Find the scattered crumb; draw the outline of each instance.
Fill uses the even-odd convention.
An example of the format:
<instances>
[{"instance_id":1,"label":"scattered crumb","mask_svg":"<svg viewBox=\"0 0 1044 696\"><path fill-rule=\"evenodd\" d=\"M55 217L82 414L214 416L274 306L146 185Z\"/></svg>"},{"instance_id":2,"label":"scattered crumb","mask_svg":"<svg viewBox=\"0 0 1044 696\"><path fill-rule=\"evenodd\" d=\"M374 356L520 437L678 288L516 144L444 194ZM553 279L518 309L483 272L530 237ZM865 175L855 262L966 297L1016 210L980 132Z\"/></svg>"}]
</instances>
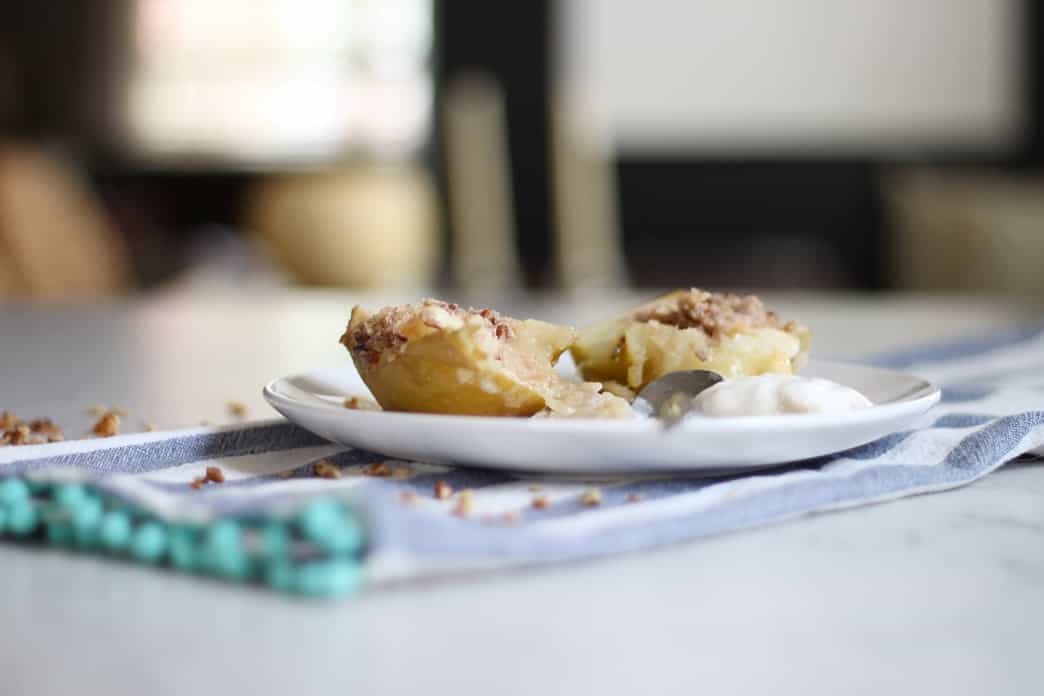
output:
<instances>
[{"instance_id":1,"label":"scattered crumb","mask_svg":"<svg viewBox=\"0 0 1044 696\"><path fill-rule=\"evenodd\" d=\"M295 472L294 470L286 470L278 473L278 476L282 479L288 479L294 476Z\"/></svg>"},{"instance_id":2,"label":"scattered crumb","mask_svg":"<svg viewBox=\"0 0 1044 696\"><path fill-rule=\"evenodd\" d=\"M541 496L537 496L533 498L531 503L532 507L539 509L546 509L550 504L548 497L543 495Z\"/></svg>"},{"instance_id":3,"label":"scattered crumb","mask_svg":"<svg viewBox=\"0 0 1044 696\"><path fill-rule=\"evenodd\" d=\"M143 421L142 427L144 432L151 432L156 430L156 426L152 423L148 421Z\"/></svg>"},{"instance_id":4,"label":"scattered crumb","mask_svg":"<svg viewBox=\"0 0 1044 696\"><path fill-rule=\"evenodd\" d=\"M337 479L341 478L341 472L339 468L327 459L321 459L313 465L313 470L316 476L327 479ZM288 473L292 475L292 471Z\"/></svg>"},{"instance_id":5,"label":"scattered crumb","mask_svg":"<svg viewBox=\"0 0 1044 696\"><path fill-rule=\"evenodd\" d=\"M213 422L209 420L201 420L199 424L203 427L209 427L213 426Z\"/></svg>"},{"instance_id":6,"label":"scattered crumb","mask_svg":"<svg viewBox=\"0 0 1044 696\"><path fill-rule=\"evenodd\" d=\"M353 396L345 399L343 403L345 408L356 410L375 411L382 410L379 404L372 399L365 397Z\"/></svg>"},{"instance_id":7,"label":"scattered crumb","mask_svg":"<svg viewBox=\"0 0 1044 696\"><path fill-rule=\"evenodd\" d=\"M128 411L124 408L119 406L115 406L108 410L122 418L126 418L128 415Z\"/></svg>"},{"instance_id":8,"label":"scattered crumb","mask_svg":"<svg viewBox=\"0 0 1044 696\"><path fill-rule=\"evenodd\" d=\"M5 410L0 415L0 446L33 445L59 441L64 439L62 432L49 418L36 418L27 423L13 413Z\"/></svg>"},{"instance_id":9,"label":"scattered crumb","mask_svg":"<svg viewBox=\"0 0 1044 696\"><path fill-rule=\"evenodd\" d=\"M232 400L227 403L229 413L234 417L242 419L247 417L249 410L246 404L240 401Z\"/></svg>"},{"instance_id":10,"label":"scattered crumb","mask_svg":"<svg viewBox=\"0 0 1044 696\"><path fill-rule=\"evenodd\" d=\"M9 436L9 443L12 445L22 445L31 444L31 432L29 426L21 424L8 431Z\"/></svg>"},{"instance_id":11,"label":"scattered crumb","mask_svg":"<svg viewBox=\"0 0 1044 696\"><path fill-rule=\"evenodd\" d=\"M631 493L633 494L628 495L627 500L628 503L633 503L638 502L642 500L642 495Z\"/></svg>"},{"instance_id":12,"label":"scattered crumb","mask_svg":"<svg viewBox=\"0 0 1044 696\"><path fill-rule=\"evenodd\" d=\"M21 420L11 412L4 410L0 415L0 430L7 430L12 429L21 424Z\"/></svg>"},{"instance_id":13,"label":"scattered crumb","mask_svg":"<svg viewBox=\"0 0 1044 696\"><path fill-rule=\"evenodd\" d=\"M199 476L194 478L190 485L194 490L200 490L207 480L206 476Z\"/></svg>"},{"instance_id":14,"label":"scattered crumb","mask_svg":"<svg viewBox=\"0 0 1044 696\"><path fill-rule=\"evenodd\" d=\"M399 480L406 479L412 476L413 472L412 468L408 466L394 468L392 473L392 477Z\"/></svg>"},{"instance_id":15,"label":"scattered crumb","mask_svg":"<svg viewBox=\"0 0 1044 696\"><path fill-rule=\"evenodd\" d=\"M451 512L458 517L467 517L473 512L473 491L470 489L462 489L457 495L457 503Z\"/></svg>"},{"instance_id":16,"label":"scattered crumb","mask_svg":"<svg viewBox=\"0 0 1044 696\"><path fill-rule=\"evenodd\" d=\"M387 477L391 476L393 472L392 469L387 462L378 462L370 465L363 470L364 475L379 477Z\"/></svg>"},{"instance_id":17,"label":"scattered crumb","mask_svg":"<svg viewBox=\"0 0 1044 696\"><path fill-rule=\"evenodd\" d=\"M205 477L208 482L215 483L225 483L225 478L222 468L215 466L210 466L206 468Z\"/></svg>"},{"instance_id":18,"label":"scattered crumb","mask_svg":"<svg viewBox=\"0 0 1044 696\"><path fill-rule=\"evenodd\" d=\"M101 417L109 411L106 406L98 404L91 406L87 409L88 414L97 418Z\"/></svg>"},{"instance_id":19,"label":"scattered crumb","mask_svg":"<svg viewBox=\"0 0 1044 696\"><path fill-rule=\"evenodd\" d=\"M441 500L447 499L453 495L453 488L445 481L439 480L435 482L433 493L435 498Z\"/></svg>"},{"instance_id":20,"label":"scattered crumb","mask_svg":"<svg viewBox=\"0 0 1044 696\"><path fill-rule=\"evenodd\" d=\"M101 437L111 437L119 434L121 422L120 416L113 411L108 411L99 419L92 429L92 433Z\"/></svg>"},{"instance_id":21,"label":"scattered crumb","mask_svg":"<svg viewBox=\"0 0 1044 696\"><path fill-rule=\"evenodd\" d=\"M580 499L581 505L588 507L592 507L600 505L602 501L602 491L598 488L588 488L582 495Z\"/></svg>"},{"instance_id":22,"label":"scattered crumb","mask_svg":"<svg viewBox=\"0 0 1044 696\"><path fill-rule=\"evenodd\" d=\"M503 521L509 524L515 524L519 521L521 516L518 512L514 511L505 511L502 516Z\"/></svg>"},{"instance_id":23,"label":"scattered crumb","mask_svg":"<svg viewBox=\"0 0 1044 696\"><path fill-rule=\"evenodd\" d=\"M405 504L414 504L418 502L419 496L415 492L411 491L402 491L399 496L400 501Z\"/></svg>"}]
</instances>

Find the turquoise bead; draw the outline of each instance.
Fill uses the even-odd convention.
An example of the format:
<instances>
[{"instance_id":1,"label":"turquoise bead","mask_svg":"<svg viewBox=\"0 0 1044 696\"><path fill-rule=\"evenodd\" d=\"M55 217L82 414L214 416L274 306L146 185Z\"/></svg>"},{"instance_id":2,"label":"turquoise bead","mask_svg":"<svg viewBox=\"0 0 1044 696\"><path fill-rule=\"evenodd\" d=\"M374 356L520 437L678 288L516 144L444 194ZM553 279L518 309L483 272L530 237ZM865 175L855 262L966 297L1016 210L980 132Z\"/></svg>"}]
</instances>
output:
<instances>
[{"instance_id":1,"label":"turquoise bead","mask_svg":"<svg viewBox=\"0 0 1044 696\"><path fill-rule=\"evenodd\" d=\"M232 520L223 520L214 524L206 531L200 559L203 567L210 572L229 579L241 579L249 575L250 569L249 559L242 545L242 534L238 523Z\"/></svg>"},{"instance_id":2,"label":"turquoise bead","mask_svg":"<svg viewBox=\"0 0 1044 696\"><path fill-rule=\"evenodd\" d=\"M294 568L292 564L284 560L278 560L269 564L265 570L265 582L271 588L278 591L288 592L295 589L296 577Z\"/></svg>"},{"instance_id":3,"label":"turquoise bead","mask_svg":"<svg viewBox=\"0 0 1044 696\"><path fill-rule=\"evenodd\" d=\"M303 534L311 540L315 541L322 538L331 530L339 526L343 519L343 514L339 504L331 500L316 500L302 509L298 515L298 524Z\"/></svg>"},{"instance_id":4,"label":"turquoise bead","mask_svg":"<svg viewBox=\"0 0 1044 696\"><path fill-rule=\"evenodd\" d=\"M73 528L70 523L61 521L53 521L46 525L46 535L47 539L51 544L62 546L71 544L73 541Z\"/></svg>"},{"instance_id":5,"label":"turquoise bead","mask_svg":"<svg viewBox=\"0 0 1044 696\"><path fill-rule=\"evenodd\" d=\"M334 501L320 500L311 504L300 513L298 520L302 533L307 539L326 551L332 553L351 553L360 549L363 543L363 529L355 518Z\"/></svg>"},{"instance_id":6,"label":"turquoise bead","mask_svg":"<svg viewBox=\"0 0 1044 696\"><path fill-rule=\"evenodd\" d=\"M113 510L105 514L102 518L99 530L99 538L103 546L108 550L114 552L124 550L130 541L132 529L130 516L126 512Z\"/></svg>"},{"instance_id":7,"label":"turquoise bead","mask_svg":"<svg viewBox=\"0 0 1044 696\"><path fill-rule=\"evenodd\" d=\"M26 480L26 484L28 487L30 494L37 495L46 494L51 489L52 485L51 481L32 479L31 478Z\"/></svg>"},{"instance_id":8,"label":"turquoise bead","mask_svg":"<svg viewBox=\"0 0 1044 696\"><path fill-rule=\"evenodd\" d=\"M168 535L166 529L160 524L154 521L144 522L134 533L130 545L130 552L133 557L143 562L154 563L158 562L167 550L168 542Z\"/></svg>"},{"instance_id":9,"label":"turquoise bead","mask_svg":"<svg viewBox=\"0 0 1044 696\"><path fill-rule=\"evenodd\" d=\"M363 534L361 526L353 519L347 518L339 527L331 531L323 541L319 543L327 552L337 554L349 554L354 553L362 547L363 541Z\"/></svg>"},{"instance_id":10,"label":"turquoise bead","mask_svg":"<svg viewBox=\"0 0 1044 696\"><path fill-rule=\"evenodd\" d=\"M29 486L22 479L16 478L6 478L0 482L0 504L13 505L16 503L27 500L30 496Z\"/></svg>"},{"instance_id":11,"label":"turquoise bead","mask_svg":"<svg viewBox=\"0 0 1044 696\"><path fill-rule=\"evenodd\" d=\"M355 590L361 583L361 576L358 565L354 561L340 559L307 563L299 567L296 573L295 589L302 594L309 596L330 596L346 594Z\"/></svg>"},{"instance_id":12,"label":"turquoise bead","mask_svg":"<svg viewBox=\"0 0 1044 696\"><path fill-rule=\"evenodd\" d=\"M83 485L76 483L58 484L52 494L52 499L64 508L69 509L74 508L87 499L87 493Z\"/></svg>"},{"instance_id":13,"label":"turquoise bead","mask_svg":"<svg viewBox=\"0 0 1044 696\"><path fill-rule=\"evenodd\" d=\"M8 526L12 533L18 536L24 536L28 535L34 531L39 523L39 514L36 506L31 500L24 500L11 505L8 509Z\"/></svg>"},{"instance_id":14,"label":"turquoise bead","mask_svg":"<svg viewBox=\"0 0 1044 696\"><path fill-rule=\"evenodd\" d=\"M169 556L171 564L175 569L187 572L195 571L199 565L197 546L198 535L195 530L189 527L178 526L171 529L169 535Z\"/></svg>"},{"instance_id":15,"label":"turquoise bead","mask_svg":"<svg viewBox=\"0 0 1044 696\"><path fill-rule=\"evenodd\" d=\"M289 553L291 546L291 539L289 531L284 523L277 521L270 521L265 524L261 532L261 549L264 556L269 559L277 559L285 557Z\"/></svg>"},{"instance_id":16,"label":"turquoise bead","mask_svg":"<svg viewBox=\"0 0 1044 696\"><path fill-rule=\"evenodd\" d=\"M80 502L71 513L71 523L75 540L80 547L86 549L94 547L98 543L99 533L99 527L103 513L103 503L97 498L89 497Z\"/></svg>"}]
</instances>

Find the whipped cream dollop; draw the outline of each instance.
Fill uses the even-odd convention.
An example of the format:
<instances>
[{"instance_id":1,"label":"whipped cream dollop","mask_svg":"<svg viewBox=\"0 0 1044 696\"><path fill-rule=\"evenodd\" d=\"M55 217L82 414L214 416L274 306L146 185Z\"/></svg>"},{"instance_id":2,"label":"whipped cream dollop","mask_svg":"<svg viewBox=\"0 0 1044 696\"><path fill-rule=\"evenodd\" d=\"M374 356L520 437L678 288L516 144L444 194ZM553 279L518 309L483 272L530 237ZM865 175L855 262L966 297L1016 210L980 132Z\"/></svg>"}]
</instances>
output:
<instances>
[{"instance_id":1,"label":"whipped cream dollop","mask_svg":"<svg viewBox=\"0 0 1044 696\"><path fill-rule=\"evenodd\" d=\"M710 417L726 417L813 413L835 413L870 407L872 402L856 390L826 379L780 374L765 374L757 376L734 377L716 384L697 395L693 400L694 410Z\"/></svg>"}]
</instances>

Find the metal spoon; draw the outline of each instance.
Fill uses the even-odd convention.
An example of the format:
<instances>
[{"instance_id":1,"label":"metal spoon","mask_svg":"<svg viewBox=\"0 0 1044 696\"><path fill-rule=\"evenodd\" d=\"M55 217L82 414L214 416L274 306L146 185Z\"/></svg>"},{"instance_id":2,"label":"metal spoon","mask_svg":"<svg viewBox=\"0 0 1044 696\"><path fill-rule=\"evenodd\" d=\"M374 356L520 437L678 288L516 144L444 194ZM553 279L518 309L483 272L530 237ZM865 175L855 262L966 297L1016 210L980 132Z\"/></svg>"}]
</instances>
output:
<instances>
[{"instance_id":1,"label":"metal spoon","mask_svg":"<svg viewBox=\"0 0 1044 696\"><path fill-rule=\"evenodd\" d=\"M721 374L707 370L688 370L668 373L646 385L639 393L631 406L640 413L658 418L663 422L665 427L670 427L683 420L693 407L693 400L700 392L724 380Z\"/></svg>"}]
</instances>

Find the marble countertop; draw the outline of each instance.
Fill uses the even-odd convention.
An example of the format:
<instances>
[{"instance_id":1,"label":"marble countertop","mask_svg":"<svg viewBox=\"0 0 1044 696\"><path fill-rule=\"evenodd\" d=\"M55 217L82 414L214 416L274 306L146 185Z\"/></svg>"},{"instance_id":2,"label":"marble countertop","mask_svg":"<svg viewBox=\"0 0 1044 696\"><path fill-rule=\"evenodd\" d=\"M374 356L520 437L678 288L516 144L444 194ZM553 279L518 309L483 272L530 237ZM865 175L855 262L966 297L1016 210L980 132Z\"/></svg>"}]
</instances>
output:
<instances>
[{"instance_id":1,"label":"marble countertop","mask_svg":"<svg viewBox=\"0 0 1044 696\"><path fill-rule=\"evenodd\" d=\"M646 552L559 567L385 588L338 604L310 603L122 564L9 545L0 549L0 694L332 693L450 694L621 693L846 693L1036 694L1044 676L1039 628L1044 620L1044 464L1013 464L965 489L822 515ZM130 429L147 420L166 427L225 421L228 399L244 400L258 417L270 414L257 392L268 378L344 361L335 339L354 298L340 293L273 292L267 295L165 296L94 310L0 307L0 407L55 418L71 433L88 426L90 404L120 405L130 411ZM779 295L772 302L817 329L817 355L848 358L1041 318L1040 307L962 298ZM507 302L505 309L580 323L625 300L618 296L564 302L547 296Z\"/></svg>"}]
</instances>

